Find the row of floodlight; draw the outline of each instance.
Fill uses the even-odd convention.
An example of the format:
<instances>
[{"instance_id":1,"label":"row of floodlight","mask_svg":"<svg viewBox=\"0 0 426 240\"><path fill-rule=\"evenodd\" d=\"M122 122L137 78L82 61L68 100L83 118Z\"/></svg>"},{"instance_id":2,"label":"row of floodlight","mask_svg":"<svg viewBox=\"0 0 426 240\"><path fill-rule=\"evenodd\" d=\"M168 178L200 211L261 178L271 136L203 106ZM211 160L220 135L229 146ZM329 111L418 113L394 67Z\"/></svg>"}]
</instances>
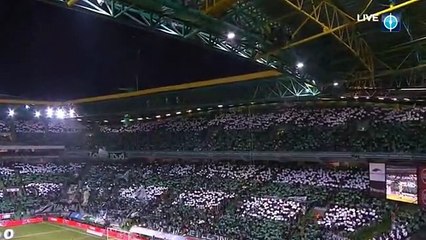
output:
<instances>
[{"instance_id":1,"label":"row of floodlight","mask_svg":"<svg viewBox=\"0 0 426 240\"><path fill-rule=\"evenodd\" d=\"M164 115L158 115L151 117L139 117L135 119L138 121L148 120L155 119L160 119L164 117L170 117L173 115L172 113L168 113ZM190 109L185 111L187 113L200 112L204 110L210 111L214 109L213 107L209 107L205 109L200 108L196 108L195 110ZM119 122L125 123L126 121L133 122L136 120L132 118L128 118L130 119L123 119ZM178 116L184 114L184 112L180 111L176 111L174 114L174 115ZM224 107L224 105L220 104L216 107L220 109ZM227 106L231 108L235 106L236 105L231 104ZM110 121L106 120L103 120L104 123L108 123ZM250 102L251 105L253 105L256 103L254 102ZM238 106L242 106L245 104L241 104ZM80 119L76 119L80 121L82 120Z\"/></svg>"},{"instance_id":2,"label":"row of floodlight","mask_svg":"<svg viewBox=\"0 0 426 240\"><path fill-rule=\"evenodd\" d=\"M375 97L376 99L381 100L389 100L396 101L401 100L409 102L407 101L413 101L409 98L404 98L400 99L393 97L388 97L379 96ZM352 98L356 100L362 98L366 99L367 100L372 99L372 97L368 96L353 96ZM350 98L352 97L341 96L340 98L343 99ZM415 100L418 101L425 101L423 100Z\"/></svg>"},{"instance_id":3,"label":"row of floodlight","mask_svg":"<svg viewBox=\"0 0 426 240\"><path fill-rule=\"evenodd\" d=\"M55 109L51 107L47 107L45 110L45 114L43 116L42 111L39 110L35 110L33 114L35 118L39 118L45 116L43 117L50 118L62 119L69 118L74 118L76 117L76 113L74 109L72 108L66 109L59 107ZM9 117L13 117L17 115L15 109L11 108L9 108L7 113ZM24 107L28 110L31 108L27 105Z\"/></svg>"}]
</instances>

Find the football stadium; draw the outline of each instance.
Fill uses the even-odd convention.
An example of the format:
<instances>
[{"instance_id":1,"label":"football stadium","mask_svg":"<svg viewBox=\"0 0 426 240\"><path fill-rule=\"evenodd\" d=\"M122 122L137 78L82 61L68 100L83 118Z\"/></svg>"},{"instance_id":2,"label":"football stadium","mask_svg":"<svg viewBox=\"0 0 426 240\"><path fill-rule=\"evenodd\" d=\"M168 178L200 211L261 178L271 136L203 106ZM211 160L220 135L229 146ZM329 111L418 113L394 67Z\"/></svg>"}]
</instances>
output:
<instances>
[{"instance_id":1,"label":"football stadium","mask_svg":"<svg viewBox=\"0 0 426 240\"><path fill-rule=\"evenodd\" d=\"M0 239L45 240L199 240L425 240L426 234L426 0L48 0L3 0L0 9L0 219Z\"/></svg>"}]
</instances>

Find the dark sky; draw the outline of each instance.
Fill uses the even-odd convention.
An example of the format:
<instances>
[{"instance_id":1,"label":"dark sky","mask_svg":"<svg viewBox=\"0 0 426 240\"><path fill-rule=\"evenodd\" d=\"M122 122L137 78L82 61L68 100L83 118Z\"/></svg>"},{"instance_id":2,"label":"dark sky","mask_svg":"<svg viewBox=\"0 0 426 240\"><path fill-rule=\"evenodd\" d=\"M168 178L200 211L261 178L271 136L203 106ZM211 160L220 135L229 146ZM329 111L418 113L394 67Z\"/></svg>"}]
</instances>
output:
<instances>
[{"instance_id":1,"label":"dark sky","mask_svg":"<svg viewBox=\"0 0 426 240\"><path fill-rule=\"evenodd\" d=\"M8 94L27 98L53 100L62 100L118 92L117 88L135 87L135 81L138 71L140 76L140 89L142 89L246 73L254 72L264 68L247 60L214 50L207 49L198 45L182 41L161 33L131 27L90 14L75 11L32 0L10 0L2 2L0 10L0 94ZM138 61L138 49L140 49L140 57Z\"/></svg>"}]
</instances>

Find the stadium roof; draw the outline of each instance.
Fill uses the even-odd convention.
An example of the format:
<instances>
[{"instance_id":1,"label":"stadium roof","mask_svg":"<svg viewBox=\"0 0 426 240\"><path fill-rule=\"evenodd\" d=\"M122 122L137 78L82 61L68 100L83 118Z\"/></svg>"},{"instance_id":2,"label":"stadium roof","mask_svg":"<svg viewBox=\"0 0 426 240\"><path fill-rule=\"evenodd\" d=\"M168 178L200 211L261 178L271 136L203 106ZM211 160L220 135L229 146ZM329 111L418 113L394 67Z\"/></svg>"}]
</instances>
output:
<instances>
[{"instance_id":1,"label":"stadium roof","mask_svg":"<svg viewBox=\"0 0 426 240\"><path fill-rule=\"evenodd\" d=\"M155 30L194 43L203 44L265 65L283 74L263 77L214 86L208 85L201 85L196 88L187 85L183 88L164 88L159 90L148 90L119 95L110 99L93 98L74 102L99 112L110 109L108 106L122 106L146 109L157 109L175 104L193 106L209 105L213 103L234 104L243 100L264 102L291 97L312 96L319 94L316 85L320 86L323 93L333 95L338 98L384 98L409 101L413 98L424 98L426 69L425 55L426 25L424 14L426 10L426 0L389 1L385 0L331 0L327 1L283 0L253 1L219 0L215 1L129 0L70 0L43 0L43 1L76 10L93 13L121 22L146 29ZM401 17L399 23L401 28L399 32L382 32L382 22L358 22L357 14L373 14L380 17L390 13ZM86 102L96 100L96 104ZM127 97L121 100L117 97ZM216 63L212 63L213 70Z\"/></svg>"}]
</instances>

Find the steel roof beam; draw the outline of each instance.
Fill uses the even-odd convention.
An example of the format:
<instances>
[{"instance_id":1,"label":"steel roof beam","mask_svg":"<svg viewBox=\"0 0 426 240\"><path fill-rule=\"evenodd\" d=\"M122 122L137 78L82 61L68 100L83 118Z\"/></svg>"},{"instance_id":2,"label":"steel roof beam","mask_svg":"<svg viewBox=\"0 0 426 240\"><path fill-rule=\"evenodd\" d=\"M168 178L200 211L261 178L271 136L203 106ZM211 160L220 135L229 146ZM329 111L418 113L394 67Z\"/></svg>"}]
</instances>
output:
<instances>
[{"instance_id":1,"label":"steel roof beam","mask_svg":"<svg viewBox=\"0 0 426 240\"><path fill-rule=\"evenodd\" d=\"M347 28L353 26L358 23L363 23L361 22L354 21L346 23L340 26L335 27L322 32L322 33L317 34L304 39L297 42L293 42L290 47L294 47L311 41L327 35L331 34L344 28ZM403 3L395 5L378 12L372 14L378 16L380 16L379 15L394 11L420 1L421 0L410 0ZM283 0L284 2L291 1L289 0ZM297 0L298 2L302 1L304 0ZM291 0L292 1L297 1L295 0Z\"/></svg>"},{"instance_id":2,"label":"steel roof beam","mask_svg":"<svg viewBox=\"0 0 426 240\"><path fill-rule=\"evenodd\" d=\"M352 17L345 13L335 6L330 3L324 1L317 4L302 0L282 0L287 4L320 26L323 34L327 33L332 29L345 25L354 21ZM367 70L372 73L374 72L374 60L372 52L365 40L357 36L355 32L346 27L345 27L330 33L352 52L360 61ZM300 44L304 41L310 40L310 38L299 41L295 43L290 43L282 48L285 49L291 48Z\"/></svg>"},{"instance_id":3,"label":"steel roof beam","mask_svg":"<svg viewBox=\"0 0 426 240\"><path fill-rule=\"evenodd\" d=\"M238 0L212 0L214 1L209 0L205 0L205 5L203 10L205 14L218 18L224 15L224 13L232 7L237 1Z\"/></svg>"}]
</instances>

